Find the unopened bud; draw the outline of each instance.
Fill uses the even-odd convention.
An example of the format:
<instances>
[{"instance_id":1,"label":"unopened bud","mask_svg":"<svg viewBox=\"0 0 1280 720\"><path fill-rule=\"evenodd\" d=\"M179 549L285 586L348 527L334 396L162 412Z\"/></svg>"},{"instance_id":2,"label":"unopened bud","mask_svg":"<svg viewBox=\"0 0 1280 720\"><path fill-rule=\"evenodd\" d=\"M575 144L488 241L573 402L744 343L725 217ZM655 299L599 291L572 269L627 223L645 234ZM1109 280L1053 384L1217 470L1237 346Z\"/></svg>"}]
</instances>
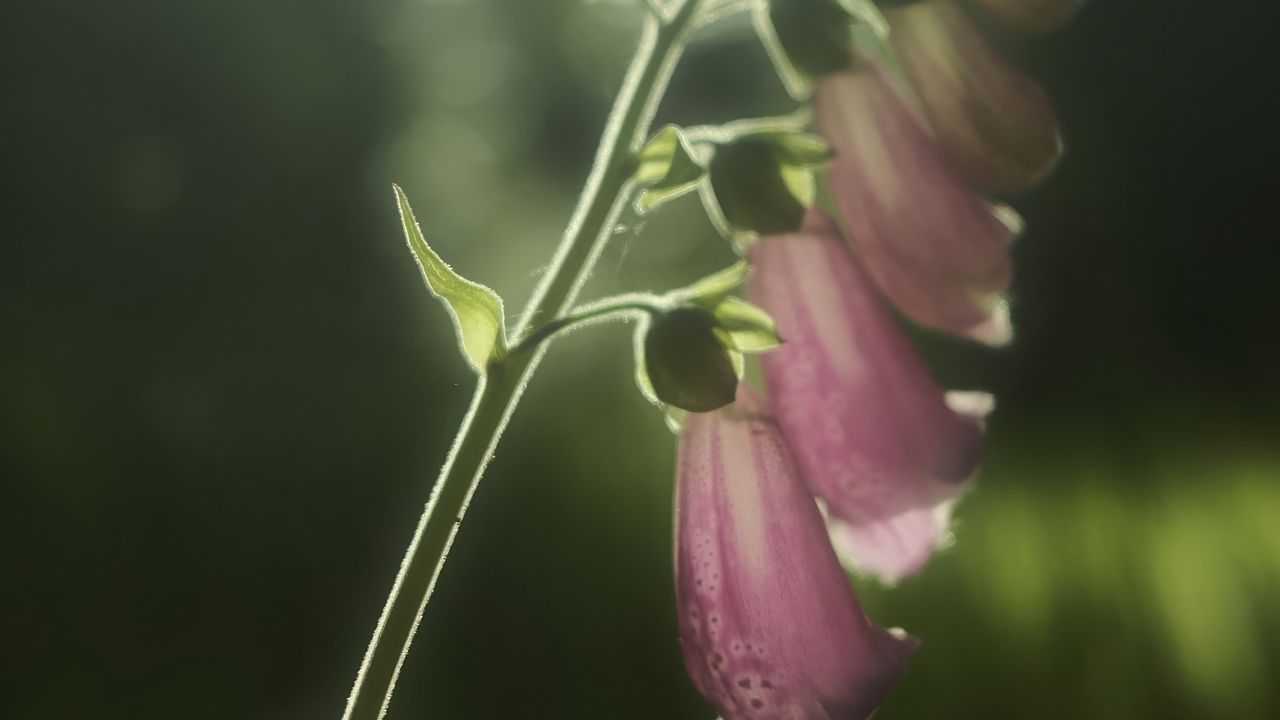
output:
<instances>
[{"instance_id":1,"label":"unopened bud","mask_svg":"<svg viewBox=\"0 0 1280 720\"><path fill-rule=\"evenodd\" d=\"M729 351L718 336L716 319L709 311L695 307L682 307L655 316L644 341L644 358L650 384L655 395L662 402L692 412L709 412L734 402L738 376Z\"/></svg>"}]
</instances>

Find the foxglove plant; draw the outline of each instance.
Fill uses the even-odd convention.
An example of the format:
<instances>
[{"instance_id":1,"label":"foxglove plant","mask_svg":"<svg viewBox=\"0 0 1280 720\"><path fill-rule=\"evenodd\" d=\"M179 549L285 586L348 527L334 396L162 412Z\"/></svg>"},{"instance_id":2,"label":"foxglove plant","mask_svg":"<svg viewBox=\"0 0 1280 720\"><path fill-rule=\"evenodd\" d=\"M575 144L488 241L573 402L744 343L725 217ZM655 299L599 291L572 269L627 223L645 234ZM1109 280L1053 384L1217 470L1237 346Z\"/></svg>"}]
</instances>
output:
<instances>
[{"instance_id":1,"label":"foxglove plant","mask_svg":"<svg viewBox=\"0 0 1280 720\"><path fill-rule=\"evenodd\" d=\"M478 376L475 395L411 542L355 681L344 719L383 718L403 660L480 476L551 338L605 319L636 320L636 382L680 434L675 528L677 619L685 663L694 684L725 720L858 720L871 714L888 694L919 642L901 631L881 629L865 616L838 559L892 581L919 570L947 530L948 513L977 470L989 395L945 392L934 382L890 311L891 306L925 326L992 344L1007 343L1011 332L1003 296L1011 274L1008 247L1019 227L1012 212L985 200L979 190L1024 190L1050 170L1060 149L1052 112L1040 91L994 52L953 0L928 0L880 12L869 0L646 0L642 36L605 128L589 178L549 268L513 330L506 329L503 302L493 290L458 275L425 241L404 191L394 188L408 243L431 293L448 309L464 359ZM810 115L734 121L713 127L649 129L672 72L695 30L745 10L750 13L785 86L800 100L812 96L816 136L806 131ZM619 295L577 305L577 296L624 211L648 214L671 198L697 190L710 218L743 259L689 286L664 293ZM1039 32L1065 21L1077 4L1063 0L973 0L1002 25ZM827 185L849 231L848 244L836 223L816 207L815 171L829 165ZM760 353L768 400L742 381L746 354ZM754 304L734 294L745 281Z\"/></svg>"}]
</instances>

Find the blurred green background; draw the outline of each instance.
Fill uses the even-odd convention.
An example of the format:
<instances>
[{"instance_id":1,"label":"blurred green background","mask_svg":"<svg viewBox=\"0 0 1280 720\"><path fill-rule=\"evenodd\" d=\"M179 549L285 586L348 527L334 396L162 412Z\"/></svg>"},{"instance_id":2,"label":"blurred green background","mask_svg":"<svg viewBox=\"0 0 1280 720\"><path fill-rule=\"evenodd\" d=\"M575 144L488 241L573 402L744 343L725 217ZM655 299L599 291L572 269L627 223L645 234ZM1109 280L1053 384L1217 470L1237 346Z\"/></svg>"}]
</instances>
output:
<instances>
[{"instance_id":1,"label":"blurred green background","mask_svg":"<svg viewBox=\"0 0 1280 720\"><path fill-rule=\"evenodd\" d=\"M9 0L0 11L0 238L0 431L3 718L336 718L394 572L471 390L445 315L428 297L400 237L389 184L404 185L433 245L460 269L522 305L568 216L639 23L634 7L563 0L275 0L271 2ZM1275 331L1280 292L1275 263L1274 7L1255 1L1097 0L1065 32L1008 48L1055 96L1070 149L1058 173L1034 194L1013 200L1030 224L1016 248L1015 345L998 353L922 335L921 344L948 385L991 388L999 397L984 474L958 513L957 544L895 590L864 586L869 613L926 641L879 718L1280 718L1280 342ZM392 718L711 719L683 675L674 631L670 569L671 436L631 386L628 331L612 326L559 342L529 391L481 487L402 676ZM699 123L791 110L755 41L740 24L702 38L678 72L659 120ZM601 263L589 291L675 287L727 262L730 256L690 199L624 228Z\"/></svg>"}]
</instances>

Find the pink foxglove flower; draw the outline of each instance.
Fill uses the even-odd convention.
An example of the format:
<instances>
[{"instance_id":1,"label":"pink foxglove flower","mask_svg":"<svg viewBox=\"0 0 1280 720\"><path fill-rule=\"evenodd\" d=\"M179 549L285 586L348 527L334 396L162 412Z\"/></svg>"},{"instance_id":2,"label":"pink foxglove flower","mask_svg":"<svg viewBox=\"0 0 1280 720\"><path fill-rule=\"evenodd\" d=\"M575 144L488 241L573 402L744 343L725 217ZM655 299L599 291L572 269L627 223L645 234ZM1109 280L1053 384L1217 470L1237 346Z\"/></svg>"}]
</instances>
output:
<instances>
[{"instance_id":1,"label":"pink foxglove flower","mask_svg":"<svg viewBox=\"0 0 1280 720\"><path fill-rule=\"evenodd\" d=\"M749 297L772 314L784 344L760 359L774 414L795 454L802 475L815 495L826 504L832 539L841 556L856 567L893 581L920 569L946 532L951 506L975 473L982 446L981 418L992 402L984 392L943 394L830 219L814 209L801 233L762 238L750 253L754 268L748 287Z\"/></svg>"},{"instance_id":2,"label":"pink foxglove flower","mask_svg":"<svg viewBox=\"0 0 1280 720\"><path fill-rule=\"evenodd\" d=\"M925 114L952 164L966 177L984 189L1007 193L1025 190L1050 172L1060 156L1062 147L1055 114L1045 93L1037 84L1008 62L954 0L926 0L885 11L890 27L890 41L896 57L920 99ZM1028 5L1024 2L988 2L994 8Z\"/></svg>"},{"instance_id":3,"label":"pink foxglove flower","mask_svg":"<svg viewBox=\"0 0 1280 720\"><path fill-rule=\"evenodd\" d=\"M1025 32L1046 32L1056 29L1069 21L1084 4L1084 0L975 0L977 5L995 20L1010 29Z\"/></svg>"},{"instance_id":4,"label":"pink foxglove flower","mask_svg":"<svg viewBox=\"0 0 1280 720\"><path fill-rule=\"evenodd\" d=\"M935 138L899 88L876 64L867 61L850 70L821 77L814 90L815 126L837 153L828 170L836 200L867 268L886 296L906 315L922 325L993 344L1006 343L1012 334L1003 294L1011 279L1010 243L1018 232L1021 220L1008 208L996 209L974 192L946 161Z\"/></svg>"},{"instance_id":5,"label":"pink foxglove flower","mask_svg":"<svg viewBox=\"0 0 1280 720\"><path fill-rule=\"evenodd\" d=\"M774 422L763 415L761 405L748 385L741 385L737 403L712 413L689 415L679 445L676 516L676 580L678 619L684 662L697 688L726 720L863 720L880 704L899 677L918 640L882 629L868 621L831 547L817 505L797 473L788 447Z\"/></svg>"}]
</instances>

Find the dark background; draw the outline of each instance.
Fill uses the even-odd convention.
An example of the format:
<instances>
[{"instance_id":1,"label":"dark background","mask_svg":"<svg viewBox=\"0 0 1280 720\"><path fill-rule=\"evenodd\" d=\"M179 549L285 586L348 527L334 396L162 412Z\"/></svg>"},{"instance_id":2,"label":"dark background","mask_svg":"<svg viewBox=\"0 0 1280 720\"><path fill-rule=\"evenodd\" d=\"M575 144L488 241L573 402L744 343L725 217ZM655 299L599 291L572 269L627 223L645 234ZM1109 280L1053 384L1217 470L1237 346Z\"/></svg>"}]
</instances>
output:
<instances>
[{"instance_id":1,"label":"dark background","mask_svg":"<svg viewBox=\"0 0 1280 720\"><path fill-rule=\"evenodd\" d=\"M403 183L437 251L520 307L567 219L639 22L634 9L566 0L278 0L271 2L9 0L0 14L0 470L1 716L8 718L336 718L410 532L469 397L471 380L401 241L389 185ZM989 387L999 396L985 472L958 514L958 543L893 591L860 582L870 615L926 641L880 718L1270 718L1280 714L1280 472L1276 256L1275 19L1268 1L1095 0L1065 32L1008 47L1054 96L1070 150L1056 176L1014 202L1030 225L1016 247L1015 345L997 353L924 336L920 341L949 385ZM671 436L631 386L628 332L617 326L560 342L531 387L480 490L404 671L392 718L711 718L682 673L673 624L670 548ZM698 42L677 74L661 119L693 124L790 110L758 47L740 27ZM600 266L591 291L674 287L730 260L692 202L678 202L619 237Z\"/></svg>"}]
</instances>

